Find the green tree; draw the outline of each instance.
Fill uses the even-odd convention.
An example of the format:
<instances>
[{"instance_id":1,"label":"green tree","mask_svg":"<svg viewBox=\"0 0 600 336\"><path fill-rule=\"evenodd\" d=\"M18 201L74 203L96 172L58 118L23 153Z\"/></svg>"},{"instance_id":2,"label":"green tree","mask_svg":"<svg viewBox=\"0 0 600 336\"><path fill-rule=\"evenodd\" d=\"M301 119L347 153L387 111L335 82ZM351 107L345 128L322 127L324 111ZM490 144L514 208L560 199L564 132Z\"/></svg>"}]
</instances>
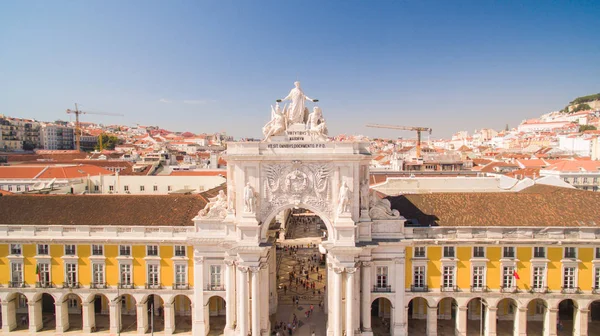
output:
<instances>
[{"instance_id":1,"label":"green tree","mask_svg":"<svg viewBox=\"0 0 600 336\"><path fill-rule=\"evenodd\" d=\"M597 130L597 128L595 126L591 125L580 125L579 128L579 132L583 132L589 130Z\"/></svg>"},{"instance_id":2,"label":"green tree","mask_svg":"<svg viewBox=\"0 0 600 336\"><path fill-rule=\"evenodd\" d=\"M102 149L114 150L115 146L119 144L119 139L115 136L105 134L101 134L101 136L99 136L97 145L95 146L95 150L100 150L100 143L102 143Z\"/></svg>"}]
</instances>

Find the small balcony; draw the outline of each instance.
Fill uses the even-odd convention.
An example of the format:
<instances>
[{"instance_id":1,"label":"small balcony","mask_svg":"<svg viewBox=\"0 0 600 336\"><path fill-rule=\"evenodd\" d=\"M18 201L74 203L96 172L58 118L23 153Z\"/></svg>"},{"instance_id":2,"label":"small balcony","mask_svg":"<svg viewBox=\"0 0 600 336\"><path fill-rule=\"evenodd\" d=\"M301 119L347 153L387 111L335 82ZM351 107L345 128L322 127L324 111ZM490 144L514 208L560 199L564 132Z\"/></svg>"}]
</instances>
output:
<instances>
[{"instance_id":1,"label":"small balcony","mask_svg":"<svg viewBox=\"0 0 600 336\"><path fill-rule=\"evenodd\" d=\"M135 287L132 282L131 284L130 282L128 283L118 283L118 288L121 289L135 289Z\"/></svg>"},{"instance_id":2,"label":"small balcony","mask_svg":"<svg viewBox=\"0 0 600 336\"><path fill-rule=\"evenodd\" d=\"M428 285L420 286L411 285L410 291L413 292L429 292Z\"/></svg>"},{"instance_id":3,"label":"small balcony","mask_svg":"<svg viewBox=\"0 0 600 336\"><path fill-rule=\"evenodd\" d=\"M471 286L470 289L471 292L474 293L484 293L489 292L489 288L486 286Z\"/></svg>"},{"instance_id":4,"label":"small balcony","mask_svg":"<svg viewBox=\"0 0 600 336\"><path fill-rule=\"evenodd\" d=\"M145 285L145 289L162 289L163 287L161 283L146 283Z\"/></svg>"},{"instance_id":5,"label":"small balcony","mask_svg":"<svg viewBox=\"0 0 600 336\"><path fill-rule=\"evenodd\" d=\"M78 282L64 282L63 281L62 288L67 288L76 289L81 288L81 284Z\"/></svg>"},{"instance_id":6,"label":"small balcony","mask_svg":"<svg viewBox=\"0 0 600 336\"><path fill-rule=\"evenodd\" d=\"M106 282L91 282L90 285L90 289L104 289L108 288L108 286Z\"/></svg>"},{"instance_id":7,"label":"small balcony","mask_svg":"<svg viewBox=\"0 0 600 336\"><path fill-rule=\"evenodd\" d=\"M500 292L503 293L516 293L518 292L518 288L515 286L503 286L500 288Z\"/></svg>"},{"instance_id":8,"label":"small balcony","mask_svg":"<svg viewBox=\"0 0 600 336\"><path fill-rule=\"evenodd\" d=\"M8 286L10 288L23 288L27 287L26 283L23 281L9 281Z\"/></svg>"},{"instance_id":9,"label":"small balcony","mask_svg":"<svg viewBox=\"0 0 600 336\"><path fill-rule=\"evenodd\" d=\"M454 286L441 286L440 288L440 292L459 292L458 287Z\"/></svg>"},{"instance_id":10,"label":"small balcony","mask_svg":"<svg viewBox=\"0 0 600 336\"><path fill-rule=\"evenodd\" d=\"M391 292L391 286L387 286L375 285L377 286L373 286L373 288L372 292Z\"/></svg>"},{"instance_id":11,"label":"small balcony","mask_svg":"<svg viewBox=\"0 0 600 336\"><path fill-rule=\"evenodd\" d=\"M55 287L54 283L50 282L43 281L41 282L36 282L35 284L35 288L55 288Z\"/></svg>"},{"instance_id":12,"label":"small balcony","mask_svg":"<svg viewBox=\"0 0 600 336\"><path fill-rule=\"evenodd\" d=\"M189 290L190 288L189 284L187 283L174 283L172 287L173 289L178 290Z\"/></svg>"},{"instance_id":13,"label":"small balcony","mask_svg":"<svg viewBox=\"0 0 600 336\"><path fill-rule=\"evenodd\" d=\"M205 286L205 290L208 291L225 291L225 287L222 285L215 285L209 284Z\"/></svg>"},{"instance_id":14,"label":"small balcony","mask_svg":"<svg viewBox=\"0 0 600 336\"><path fill-rule=\"evenodd\" d=\"M538 293L545 294L550 292L547 286L542 286L544 287L538 287L532 288L528 291L533 294L535 293Z\"/></svg>"},{"instance_id":15,"label":"small balcony","mask_svg":"<svg viewBox=\"0 0 600 336\"><path fill-rule=\"evenodd\" d=\"M581 294L582 292L580 288L578 287L562 287L561 292L563 294Z\"/></svg>"}]
</instances>

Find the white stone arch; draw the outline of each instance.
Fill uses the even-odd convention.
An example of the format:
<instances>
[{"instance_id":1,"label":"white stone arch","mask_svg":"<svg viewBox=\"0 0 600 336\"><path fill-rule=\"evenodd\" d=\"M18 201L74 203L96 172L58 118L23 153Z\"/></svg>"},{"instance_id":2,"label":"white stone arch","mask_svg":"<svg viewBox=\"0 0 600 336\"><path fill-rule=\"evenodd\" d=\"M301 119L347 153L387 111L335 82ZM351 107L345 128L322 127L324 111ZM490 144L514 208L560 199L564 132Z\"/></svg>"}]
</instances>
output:
<instances>
[{"instance_id":1,"label":"white stone arch","mask_svg":"<svg viewBox=\"0 0 600 336\"><path fill-rule=\"evenodd\" d=\"M222 293L218 292L216 293L211 293L211 295L206 295L204 299L204 306L206 306L208 305L211 298L215 297L219 297L223 299L226 303L227 304L226 296L224 292Z\"/></svg>"},{"instance_id":2,"label":"white stone arch","mask_svg":"<svg viewBox=\"0 0 600 336\"><path fill-rule=\"evenodd\" d=\"M75 296L80 299L82 304L86 301L83 300L85 299L84 296L79 294L80 293L73 292L70 292L66 293L57 293L56 302L61 303L65 302L69 296Z\"/></svg>"},{"instance_id":3,"label":"white stone arch","mask_svg":"<svg viewBox=\"0 0 600 336\"><path fill-rule=\"evenodd\" d=\"M268 230L270 222L281 212L288 209L297 208L303 208L309 210L322 219L326 226L327 230L327 242L334 242L334 231L333 222L329 216L324 212L319 210L315 207L304 203L293 204L289 203L289 204L282 205L272 210L269 215L266 216L262 222L260 230L260 241L262 242L266 241L267 237L266 237Z\"/></svg>"},{"instance_id":4,"label":"white stone arch","mask_svg":"<svg viewBox=\"0 0 600 336\"><path fill-rule=\"evenodd\" d=\"M381 293L381 294L372 295L370 305L372 306L375 301L381 298L387 299L389 302L390 300L391 308L394 309L396 305L394 301L394 296L392 295L386 295L385 293Z\"/></svg>"},{"instance_id":5,"label":"white stone arch","mask_svg":"<svg viewBox=\"0 0 600 336\"><path fill-rule=\"evenodd\" d=\"M47 291L41 291L39 292L32 292L25 294L28 299L28 301L35 302L42 299L43 294L48 294L53 298L55 303L60 302L59 298L63 295L54 293Z\"/></svg>"}]
</instances>

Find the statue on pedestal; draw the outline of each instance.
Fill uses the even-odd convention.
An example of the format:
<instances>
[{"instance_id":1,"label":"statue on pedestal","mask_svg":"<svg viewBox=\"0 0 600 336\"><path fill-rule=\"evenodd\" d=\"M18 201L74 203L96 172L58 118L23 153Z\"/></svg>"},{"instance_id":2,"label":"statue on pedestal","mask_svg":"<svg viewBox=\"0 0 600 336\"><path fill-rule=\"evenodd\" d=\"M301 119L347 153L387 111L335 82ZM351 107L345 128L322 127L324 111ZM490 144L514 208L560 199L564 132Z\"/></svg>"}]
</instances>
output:
<instances>
[{"instance_id":1,"label":"statue on pedestal","mask_svg":"<svg viewBox=\"0 0 600 336\"><path fill-rule=\"evenodd\" d=\"M300 86L300 82L296 81L294 84L295 86L286 97L282 99L278 99L277 102L285 101L290 99L291 103L289 106L288 115L287 114L288 123L292 124L297 123L305 123L308 115L308 110L305 106L305 100L315 102L319 101L317 99L313 99L306 96Z\"/></svg>"},{"instance_id":2,"label":"statue on pedestal","mask_svg":"<svg viewBox=\"0 0 600 336\"><path fill-rule=\"evenodd\" d=\"M360 186L360 203L361 209L366 210L370 209L369 208L369 185L368 180L364 179L366 180L361 181Z\"/></svg>"},{"instance_id":3,"label":"statue on pedestal","mask_svg":"<svg viewBox=\"0 0 600 336\"><path fill-rule=\"evenodd\" d=\"M209 202L199 213L199 217L214 218L225 218L227 214L227 198L223 190L220 190L217 196L212 198L208 198Z\"/></svg>"},{"instance_id":4,"label":"statue on pedestal","mask_svg":"<svg viewBox=\"0 0 600 336\"><path fill-rule=\"evenodd\" d=\"M372 219L377 220L388 220L399 219L400 215L399 211L395 209L391 209L391 202L387 199L383 198L383 199L377 196L374 190L370 200L370 207L369 214Z\"/></svg>"},{"instance_id":5,"label":"statue on pedestal","mask_svg":"<svg viewBox=\"0 0 600 336\"><path fill-rule=\"evenodd\" d=\"M350 191L348 186L345 180L340 188L339 194L338 209L338 214L343 214L341 213L349 212L350 198Z\"/></svg>"},{"instance_id":6,"label":"statue on pedestal","mask_svg":"<svg viewBox=\"0 0 600 336\"><path fill-rule=\"evenodd\" d=\"M308 117L306 127L310 134L313 139L319 141L323 141L327 140L328 131L326 125L325 120L323 117L321 107L315 106L312 113Z\"/></svg>"},{"instance_id":7,"label":"statue on pedestal","mask_svg":"<svg viewBox=\"0 0 600 336\"><path fill-rule=\"evenodd\" d=\"M244 193L244 211L249 213L253 213L255 210L255 201L256 199L254 190L250 183L248 182L244 188L243 195Z\"/></svg>"},{"instance_id":8,"label":"statue on pedestal","mask_svg":"<svg viewBox=\"0 0 600 336\"><path fill-rule=\"evenodd\" d=\"M271 106L271 120L264 126L262 130L265 137L263 141L267 141L271 136L277 136L283 134L287 128L287 120L286 115L287 113L285 105L282 112L278 103L275 107Z\"/></svg>"}]
</instances>

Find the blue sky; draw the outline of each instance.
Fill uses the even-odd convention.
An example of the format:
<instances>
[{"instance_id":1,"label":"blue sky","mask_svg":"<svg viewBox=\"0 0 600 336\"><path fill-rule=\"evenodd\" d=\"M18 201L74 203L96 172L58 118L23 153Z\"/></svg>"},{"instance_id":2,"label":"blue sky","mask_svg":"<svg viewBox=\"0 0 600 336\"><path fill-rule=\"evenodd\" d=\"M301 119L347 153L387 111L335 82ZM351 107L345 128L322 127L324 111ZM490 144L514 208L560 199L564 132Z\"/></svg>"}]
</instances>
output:
<instances>
[{"instance_id":1,"label":"blue sky","mask_svg":"<svg viewBox=\"0 0 600 336\"><path fill-rule=\"evenodd\" d=\"M432 127L436 138L448 136L459 130L472 130L486 127L502 129L506 123L514 127L523 119L561 108L576 96L600 92L600 45L598 41L600 8L599 1L339 1L182 1L7 1L0 1L0 114L44 120L69 119L64 111L78 101L88 111L122 113L124 117L86 115L83 120L106 123L158 125L175 131L208 132L226 131L237 137L261 136L261 128L270 118L270 104L286 95L298 79L307 95L319 99L331 134L363 134L373 136L414 138L412 132L381 131L363 127L369 122Z\"/></svg>"}]
</instances>

